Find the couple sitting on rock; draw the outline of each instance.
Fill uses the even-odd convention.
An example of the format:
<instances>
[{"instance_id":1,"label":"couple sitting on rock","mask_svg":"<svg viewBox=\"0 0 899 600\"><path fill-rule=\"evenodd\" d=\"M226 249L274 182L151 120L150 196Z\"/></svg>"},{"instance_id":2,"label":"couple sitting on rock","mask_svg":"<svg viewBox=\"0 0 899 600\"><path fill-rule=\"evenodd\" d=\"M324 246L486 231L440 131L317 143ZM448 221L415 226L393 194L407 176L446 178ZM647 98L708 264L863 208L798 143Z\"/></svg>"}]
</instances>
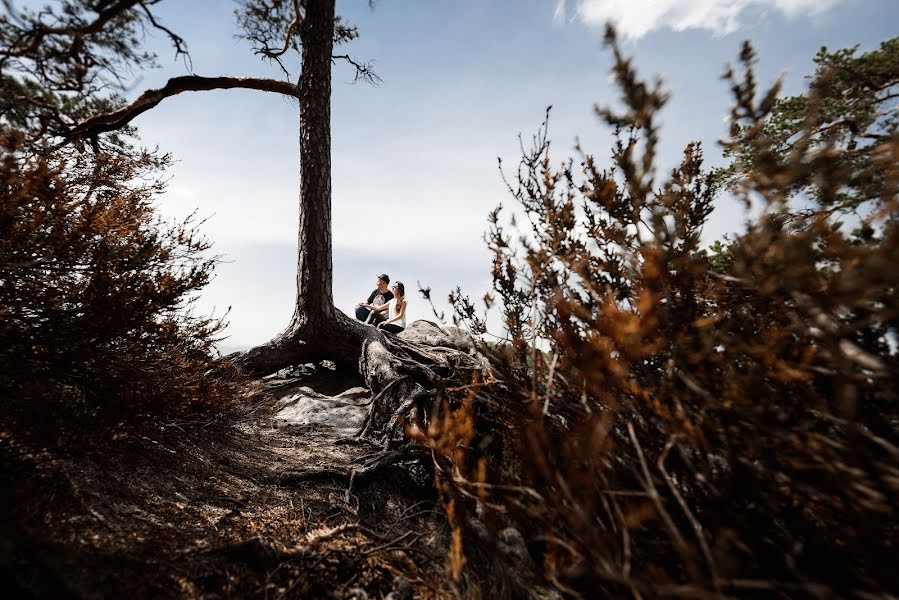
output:
<instances>
[{"instance_id":1,"label":"couple sitting on rock","mask_svg":"<svg viewBox=\"0 0 899 600\"><path fill-rule=\"evenodd\" d=\"M404 329L406 324L406 311L407 303L404 297L404 284L397 281L388 289L390 279L387 274L382 274L377 277L377 287L370 295L366 301L359 302L355 310L356 319L375 326L391 333L398 333Z\"/></svg>"}]
</instances>

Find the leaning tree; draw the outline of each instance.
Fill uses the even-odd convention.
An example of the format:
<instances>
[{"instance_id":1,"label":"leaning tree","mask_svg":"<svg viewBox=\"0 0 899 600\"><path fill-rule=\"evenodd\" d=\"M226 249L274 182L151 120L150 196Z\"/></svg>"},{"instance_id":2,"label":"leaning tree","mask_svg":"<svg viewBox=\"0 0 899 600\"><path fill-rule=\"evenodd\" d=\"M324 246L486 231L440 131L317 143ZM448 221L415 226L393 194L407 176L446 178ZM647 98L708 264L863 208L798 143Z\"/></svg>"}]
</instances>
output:
<instances>
[{"instance_id":1,"label":"leaning tree","mask_svg":"<svg viewBox=\"0 0 899 600\"><path fill-rule=\"evenodd\" d=\"M2 22L0 70L8 100L4 118L26 118L37 136L59 145L91 143L95 148L104 144L127 152L130 148L127 138L132 120L169 98L185 92L240 88L278 94L299 101L300 189L296 302L293 316L287 328L271 341L234 357L249 373L262 374L313 358L329 358L342 363L353 362L359 357L366 329L335 308L332 292L331 167L330 109L332 64L340 60L352 65L358 80L377 81L371 65L334 52L335 45L357 38L357 28L345 24L335 13L335 0L241 0L236 14L242 37L249 40L257 54L278 64L285 79L232 76L187 75L172 78L162 87L145 91L129 103L116 94L103 94L101 90L125 91L127 83L121 75L129 69L151 65L154 57L141 48L141 32L151 27L167 34L177 53L189 60L185 40L161 22L155 10L161 0L66 0L37 11L17 10L6 0ZM299 77L291 72L298 61Z\"/></svg>"}]
</instances>

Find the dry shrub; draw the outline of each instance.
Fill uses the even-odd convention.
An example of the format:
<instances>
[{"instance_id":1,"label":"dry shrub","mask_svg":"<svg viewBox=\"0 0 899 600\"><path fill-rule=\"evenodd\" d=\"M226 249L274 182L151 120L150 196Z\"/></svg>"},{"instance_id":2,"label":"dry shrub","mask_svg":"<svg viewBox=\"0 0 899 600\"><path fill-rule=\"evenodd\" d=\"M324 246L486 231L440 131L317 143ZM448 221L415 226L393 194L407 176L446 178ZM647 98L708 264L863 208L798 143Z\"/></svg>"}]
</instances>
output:
<instances>
[{"instance_id":1,"label":"dry shrub","mask_svg":"<svg viewBox=\"0 0 899 600\"><path fill-rule=\"evenodd\" d=\"M741 55L743 74L727 73L735 94L731 151L744 159L726 174L737 195L763 209L745 233L709 252L700 249L700 234L724 178L703 170L700 145L689 144L680 165L659 183L656 178L657 115L667 99L659 86L641 81L608 33L624 109L596 109L617 134L610 167L604 169L587 152L554 167L544 124L509 188L527 219L507 234L497 209L487 238L494 255L494 294L485 301L500 304L511 341L488 346L498 378L445 403L472 420L436 418L426 439L435 452L440 489L452 504L453 520L476 554L478 535L461 515L465 511L485 524L517 525L544 581L570 596L717 596L878 597L899 593L895 560L899 535L899 408L897 404L897 280L899 276L899 203L896 198L898 141L896 131L838 137L816 135L833 115L822 116L828 82L841 73L822 72L813 80L787 149L768 133L778 90L757 94L748 44ZM475 330L484 327L472 304L454 294L458 317ZM881 174L864 178L864 194L852 194L859 172ZM837 224L854 210L855 229ZM888 80L896 92L895 64Z\"/></svg>"},{"instance_id":2,"label":"dry shrub","mask_svg":"<svg viewBox=\"0 0 899 600\"><path fill-rule=\"evenodd\" d=\"M35 153L22 134L4 127L0 133L3 154L0 171L0 381L5 415L20 429L41 423L51 435L59 426L76 431L82 417L97 424L132 418L137 411L169 412L219 402L231 387L226 367L214 365L213 344L222 326L221 321L191 316L190 299L209 280L215 260L208 257L209 245L189 222L167 225L154 212L153 200L164 188L158 178L162 160L148 155L129 156L108 152L88 153L69 148L48 154Z\"/></svg>"}]
</instances>

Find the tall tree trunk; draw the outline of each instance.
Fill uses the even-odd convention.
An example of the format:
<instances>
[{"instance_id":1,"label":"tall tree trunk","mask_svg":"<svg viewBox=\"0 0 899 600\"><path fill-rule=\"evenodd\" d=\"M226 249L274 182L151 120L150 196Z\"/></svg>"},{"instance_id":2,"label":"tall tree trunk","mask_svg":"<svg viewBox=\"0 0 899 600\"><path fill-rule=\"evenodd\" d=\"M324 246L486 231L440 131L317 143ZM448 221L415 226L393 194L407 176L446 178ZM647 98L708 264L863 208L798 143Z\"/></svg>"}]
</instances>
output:
<instances>
[{"instance_id":1,"label":"tall tree trunk","mask_svg":"<svg viewBox=\"0 0 899 600\"><path fill-rule=\"evenodd\" d=\"M352 363L358 360L366 330L361 324L347 317L334 307L332 286L331 183L331 145L330 128L331 74L335 11L335 0L309 0L302 26L302 70L300 80L300 161L301 181L300 192L296 302L291 323L285 331L269 342L239 355L235 360L246 371L256 374L267 374L289 365L314 359L327 358L343 363Z\"/></svg>"},{"instance_id":2,"label":"tall tree trunk","mask_svg":"<svg viewBox=\"0 0 899 600\"><path fill-rule=\"evenodd\" d=\"M302 70L300 80L300 169L301 173L296 304L291 327L320 323L325 324L333 320L335 311L332 292L331 178L331 140L330 125L331 77L335 0L313 0L308 3L302 30Z\"/></svg>"}]
</instances>

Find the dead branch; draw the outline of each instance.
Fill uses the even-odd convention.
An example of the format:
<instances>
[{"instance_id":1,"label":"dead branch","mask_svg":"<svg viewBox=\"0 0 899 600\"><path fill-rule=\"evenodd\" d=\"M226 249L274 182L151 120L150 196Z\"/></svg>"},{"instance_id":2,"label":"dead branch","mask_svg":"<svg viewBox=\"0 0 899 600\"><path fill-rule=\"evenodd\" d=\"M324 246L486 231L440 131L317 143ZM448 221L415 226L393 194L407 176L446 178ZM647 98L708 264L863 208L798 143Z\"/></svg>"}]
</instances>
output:
<instances>
[{"instance_id":1,"label":"dead branch","mask_svg":"<svg viewBox=\"0 0 899 600\"><path fill-rule=\"evenodd\" d=\"M669 475L665 467L665 461L676 440L676 436L672 435L669 439L662 453L657 460L657 466L670 490L674 496L679 505L690 522L703 554L716 591L720 592L720 585L718 580L717 569L705 536L703 529Z\"/></svg>"},{"instance_id":2,"label":"dead branch","mask_svg":"<svg viewBox=\"0 0 899 600\"><path fill-rule=\"evenodd\" d=\"M146 4L141 4L141 7L151 25L155 28L166 34L171 42L175 49L176 57L181 55L185 56L190 69L189 54L187 50L187 45L184 39L169 28L160 23L155 17L152 12Z\"/></svg>"},{"instance_id":3,"label":"dead branch","mask_svg":"<svg viewBox=\"0 0 899 600\"><path fill-rule=\"evenodd\" d=\"M627 427L629 435L637 454L642 470L645 488L656 507L658 514L665 524L686 568L694 579L698 578L691 559L690 561L687 545L682 535L662 503L660 494L655 486L641 446L636 436L632 423L628 423Z\"/></svg>"},{"instance_id":4,"label":"dead branch","mask_svg":"<svg viewBox=\"0 0 899 600\"><path fill-rule=\"evenodd\" d=\"M378 86L383 81L380 77L374 70L374 61L370 61L366 63L362 63L347 54L342 55L332 55L332 64L339 60L343 60L355 68L355 75L352 83L356 83L360 81L364 81L374 86Z\"/></svg>"}]
</instances>

